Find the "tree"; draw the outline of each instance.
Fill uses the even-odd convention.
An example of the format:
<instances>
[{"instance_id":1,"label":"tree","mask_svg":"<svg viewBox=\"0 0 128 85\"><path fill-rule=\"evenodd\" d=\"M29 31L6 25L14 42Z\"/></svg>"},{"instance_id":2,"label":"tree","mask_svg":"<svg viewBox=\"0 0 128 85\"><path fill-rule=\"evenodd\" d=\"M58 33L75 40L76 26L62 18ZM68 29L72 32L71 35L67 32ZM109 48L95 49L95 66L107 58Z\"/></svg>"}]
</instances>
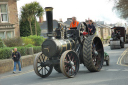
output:
<instances>
[{"instance_id":1,"label":"tree","mask_svg":"<svg viewBox=\"0 0 128 85\"><path fill-rule=\"evenodd\" d=\"M118 12L120 17L124 19L128 19L128 0L115 0L115 4L114 9Z\"/></svg>"},{"instance_id":2,"label":"tree","mask_svg":"<svg viewBox=\"0 0 128 85\"><path fill-rule=\"evenodd\" d=\"M40 4L37 2L34 2L30 3L30 10L35 20L35 35L37 35L37 31L36 22L36 20L37 22L36 17L38 17L42 16L44 11Z\"/></svg>"},{"instance_id":3,"label":"tree","mask_svg":"<svg viewBox=\"0 0 128 85\"><path fill-rule=\"evenodd\" d=\"M21 19L20 20L20 36L23 37L30 36L31 34L29 23L29 21L28 20L24 21ZM33 35L35 35L35 22L34 17L31 22L31 24ZM41 35L41 31L39 23L36 21L37 33L37 35L41 36L39 35Z\"/></svg>"},{"instance_id":4,"label":"tree","mask_svg":"<svg viewBox=\"0 0 128 85\"><path fill-rule=\"evenodd\" d=\"M31 25L32 17L33 19L31 11L29 10L30 6L30 4L26 4L25 6L22 6L21 11L21 18L24 22L27 21L29 22L30 29L31 33L32 36L33 34Z\"/></svg>"},{"instance_id":5,"label":"tree","mask_svg":"<svg viewBox=\"0 0 128 85\"><path fill-rule=\"evenodd\" d=\"M21 18L20 23L21 21L20 26L22 29L21 28L22 32L24 30L28 30L29 33L28 27L30 30L30 34L28 33L24 34L27 36L31 34L31 35L36 34L34 35L38 35L41 33L37 33L41 31L37 30L38 27L39 29L39 23L38 25L36 17L38 17L42 16L44 11L40 4L37 2L32 2L28 4L24 4L26 5L22 7L21 10ZM33 19L34 21L34 25L31 24L33 24ZM29 27L25 25L28 25L29 22ZM35 29L33 29L33 26L34 26ZM23 34L20 35L23 36L24 32ZM24 27L27 29L22 28Z\"/></svg>"}]
</instances>

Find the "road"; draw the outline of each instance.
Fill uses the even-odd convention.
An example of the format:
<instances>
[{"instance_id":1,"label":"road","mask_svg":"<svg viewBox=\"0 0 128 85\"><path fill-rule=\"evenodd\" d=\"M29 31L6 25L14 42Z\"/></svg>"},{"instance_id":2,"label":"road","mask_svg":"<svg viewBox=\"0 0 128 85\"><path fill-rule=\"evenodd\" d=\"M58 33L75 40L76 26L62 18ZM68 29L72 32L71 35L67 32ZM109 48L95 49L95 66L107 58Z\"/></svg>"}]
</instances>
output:
<instances>
[{"instance_id":1,"label":"road","mask_svg":"<svg viewBox=\"0 0 128 85\"><path fill-rule=\"evenodd\" d=\"M0 77L0 85L128 85L128 66L122 64L123 60L123 51L124 53L128 46L128 45L125 45L125 48L122 49L110 50L110 48L109 46L105 46L104 48L105 52L107 52L110 56L110 66L106 66L105 62L104 65L101 71L99 72L94 72L92 73L87 70L86 67L84 67L81 63L80 69L78 73L75 77L76 78L66 78L63 74L57 73L54 69L52 73L49 77L43 79L43 78L38 77L34 72L33 70L33 66L24 67L22 70L22 73L18 73L18 71L16 74L12 74L12 72L9 72L5 74L1 74Z\"/></svg>"}]
</instances>

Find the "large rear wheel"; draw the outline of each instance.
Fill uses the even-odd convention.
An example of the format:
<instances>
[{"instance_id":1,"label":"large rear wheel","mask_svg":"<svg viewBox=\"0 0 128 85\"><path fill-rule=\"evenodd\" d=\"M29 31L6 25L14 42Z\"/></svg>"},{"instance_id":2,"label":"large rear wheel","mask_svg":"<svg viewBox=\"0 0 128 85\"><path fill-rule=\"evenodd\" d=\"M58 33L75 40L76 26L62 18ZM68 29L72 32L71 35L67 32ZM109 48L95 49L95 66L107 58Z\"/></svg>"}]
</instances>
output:
<instances>
[{"instance_id":1,"label":"large rear wheel","mask_svg":"<svg viewBox=\"0 0 128 85\"><path fill-rule=\"evenodd\" d=\"M99 37L95 36L96 35L92 35L86 38L85 39L83 46L83 57L84 63L87 68L90 72L97 72L101 70L103 64L104 56L104 51L102 43Z\"/></svg>"}]
</instances>

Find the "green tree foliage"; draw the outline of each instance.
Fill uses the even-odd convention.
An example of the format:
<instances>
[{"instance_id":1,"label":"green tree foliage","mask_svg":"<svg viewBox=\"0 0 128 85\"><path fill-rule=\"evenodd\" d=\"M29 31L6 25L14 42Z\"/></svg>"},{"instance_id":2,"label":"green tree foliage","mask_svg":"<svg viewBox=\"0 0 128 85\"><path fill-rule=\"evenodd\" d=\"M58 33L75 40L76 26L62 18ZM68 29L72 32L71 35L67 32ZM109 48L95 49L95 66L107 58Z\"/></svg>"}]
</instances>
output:
<instances>
[{"instance_id":1,"label":"green tree foliage","mask_svg":"<svg viewBox=\"0 0 128 85\"><path fill-rule=\"evenodd\" d=\"M2 48L6 47L6 46L1 38L0 39L0 48Z\"/></svg>"},{"instance_id":2,"label":"green tree foliage","mask_svg":"<svg viewBox=\"0 0 128 85\"><path fill-rule=\"evenodd\" d=\"M31 39L35 42L34 46L41 46L42 44L45 39L44 37L33 35L35 36L29 36L27 37Z\"/></svg>"},{"instance_id":3,"label":"green tree foliage","mask_svg":"<svg viewBox=\"0 0 128 85\"><path fill-rule=\"evenodd\" d=\"M12 56L12 51L15 47L6 47L1 49L0 47L0 59L5 59L12 58L11 54ZM28 55L29 55L29 49L30 45L25 47L24 46L20 47L16 47L18 51L20 52L21 56ZM36 53L41 52L41 46L33 46L33 50L35 54ZM32 46L32 45L31 44L31 46Z\"/></svg>"},{"instance_id":4,"label":"green tree foliage","mask_svg":"<svg viewBox=\"0 0 128 85\"><path fill-rule=\"evenodd\" d=\"M31 21L32 23L33 16L31 11L30 10L30 4L25 4L25 6L22 6L21 11L21 20L25 22L26 21L30 22L29 23L29 28L31 29L28 29L32 32L30 32L32 36L33 35L32 30Z\"/></svg>"},{"instance_id":5,"label":"green tree foliage","mask_svg":"<svg viewBox=\"0 0 128 85\"><path fill-rule=\"evenodd\" d=\"M31 34L30 26L29 25L29 21L25 20L27 21L23 21L21 18L20 23L20 36L23 37L30 36ZM32 34L36 35L35 34L35 21L34 18L31 22L32 30ZM41 31L39 23L36 21L37 33L37 35L41 36L39 35L41 35Z\"/></svg>"},{"instance_id":6,"label":"green tree foliage","mask_svg":"<svg viewBox=\"0 0 128 85\"><path fill-rule=\"evenodd\" d=\"M126 19L128 19L128 0L115 0L115 3L114 10L116 10L121 18Z\"/></svg>"},{"instance_id":7,"label":"green tree foliage","mask_svg":"<svg viewBox=\"0 0 128 85\"><path fill-rule=\"evenodd\" d=\"M32 35L34 34L35 35L40 35L39 27L40 27L38 23L37 22L36 17L38 17L42 16L44 11L40 4L37 2L32 2L28 4L27 4L21 8L21 17L20 22L21 36L23 36L22 32L23 34L24 31L28 31L26 32L31 31L25 35L27 36Z\"/></svg>"},{"instance_id":8,"label":"green tree foliage","mask_svg":"<svg viewBox=\"0 0 128 85\"><path fill-rule=\"evenodd\" d=\"M37 35L37 26L36 23L37 25L36 21L36 17L38 17L42 16L44 11L40 4L37 2L34 2L30 3L30 9L35 20L35 35Z\"/></svg>"}]
</instances>

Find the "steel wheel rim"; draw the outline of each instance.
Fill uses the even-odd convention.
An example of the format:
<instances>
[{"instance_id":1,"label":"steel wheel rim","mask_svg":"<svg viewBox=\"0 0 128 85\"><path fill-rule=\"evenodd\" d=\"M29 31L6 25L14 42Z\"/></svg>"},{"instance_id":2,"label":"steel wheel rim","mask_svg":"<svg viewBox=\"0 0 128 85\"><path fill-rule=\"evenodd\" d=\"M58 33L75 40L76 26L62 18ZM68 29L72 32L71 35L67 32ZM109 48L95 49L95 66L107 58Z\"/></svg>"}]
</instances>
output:
<instances>
[{"instance_id":1,"label":"steel wheel rim","mask_svg":"<svg viewBox=\"0 0 128 85\"><path fill-rule=\"evenodd\" d=\"M36 74L41 77L44 78L50 75L52 71L53 67L52 65L44 66L41 65L46 62L48 59L43 53L41 53L37 55L35 59L36 59L34 63L34 69Z\"/></svg>"},{"instance_id":2,"label":"steel wheel rim","mask_svg":"<svg viewBox=\"0 0 128 85\"><path fill-rule=\"evenodd\" d=\"M70 51L66 51L66 52L62 54L61 60L60 63L60 67L62 72L65 76L70 78L74 77L77 73L79 69L79 60L76 54L74 53L76 52Z\"/></svg>"},{"instance_id":3,"label":"steel wheel rim","mask_svg":"<svg viewBox=\"0 0 128 85\"><path fill-rule=\"evenodd\" d=\"M100 50L96 50L96 46L98 46L94 44L94 41L92 44L92 60L93 64L97 69L101 69L101 56L99 54L100 54ZM99 53L97 54L99 55L95 55L95 53Z\"/></svg>"}]
</instances>

